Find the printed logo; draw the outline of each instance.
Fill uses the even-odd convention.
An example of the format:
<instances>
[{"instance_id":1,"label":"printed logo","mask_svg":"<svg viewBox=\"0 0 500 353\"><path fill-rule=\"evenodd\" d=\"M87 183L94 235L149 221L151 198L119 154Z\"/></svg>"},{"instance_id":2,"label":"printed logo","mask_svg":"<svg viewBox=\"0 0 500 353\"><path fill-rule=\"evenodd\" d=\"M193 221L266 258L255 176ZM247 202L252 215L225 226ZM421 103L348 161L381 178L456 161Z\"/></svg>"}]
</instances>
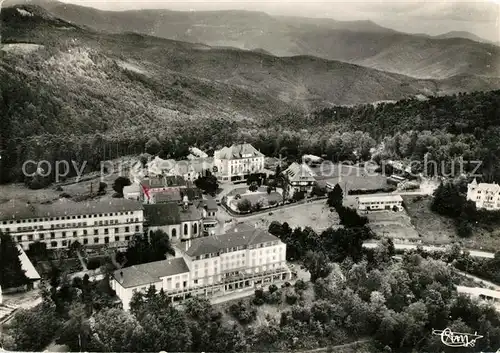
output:
<instances>
[{"instance_id":1,"label":"printed logo","mask_svg":"<svg viewBox=\"0 0 500 353\"><path fill-rule=\"evenodd\" d=\"M440 336L443 344L450 347L474 347L476 341L484 336L478 335L476 331L474 334L466 333L460 333L452 332L450 328L447 328L443 330L433 330L432 333L434 335Z\"/></svg>"}]
</instances>

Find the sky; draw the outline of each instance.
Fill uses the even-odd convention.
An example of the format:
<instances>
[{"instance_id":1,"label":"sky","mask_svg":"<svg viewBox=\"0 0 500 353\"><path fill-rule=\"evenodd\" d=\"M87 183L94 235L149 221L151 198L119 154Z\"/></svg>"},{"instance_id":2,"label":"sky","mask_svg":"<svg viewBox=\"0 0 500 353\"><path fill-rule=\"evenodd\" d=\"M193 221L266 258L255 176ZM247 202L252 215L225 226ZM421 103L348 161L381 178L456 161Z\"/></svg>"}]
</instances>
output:
<instances>
[{"instance_id":1,"label":"sky","mask_svg":"<svg viewBox=\"0 0 500 353\"><path fill-rule=\"evenodd\" d=\"M500 42L500 0L433 0L411 0L395 1L373 0L325 0L321 1L295 0L187 0L181 1L159 0L62 0L60 1L107 10L156 9L166 9L186 11L227 10L231 9L261 11L274 15L332 18L338 20L371 20L383 26L410 33L424 33L434 35L445 33L451 31L467 31L486 39Z\"/></svg>"}]
</instances>

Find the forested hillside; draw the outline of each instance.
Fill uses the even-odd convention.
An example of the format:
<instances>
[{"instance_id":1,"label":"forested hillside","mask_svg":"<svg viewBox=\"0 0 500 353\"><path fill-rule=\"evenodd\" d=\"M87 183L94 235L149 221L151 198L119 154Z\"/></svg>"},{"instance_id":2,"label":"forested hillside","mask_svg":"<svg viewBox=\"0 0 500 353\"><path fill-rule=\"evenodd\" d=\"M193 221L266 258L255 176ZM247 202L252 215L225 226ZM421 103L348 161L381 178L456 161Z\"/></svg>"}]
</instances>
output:
<instances>
[{"instance_id":1,"label":"forested hillside","mask_svg":"<svg viewBox=\"0 0 500 353\"><path fill-rule=\"evenodd\" d=\"M447 164L446 169L451 168L450 164L461 156L467 161L480 160L482 164L480 171L484 172L487 180L500 179L500 91L491 91L423 99L402 100L395 103L386 103L361 105L354 107L344 107L338 106L319 110L307 115L287 114L269 121L265 126L265 130L249 132L246 137L250 142L253 138L255 144L268 153L277 152L299 156L305 153L325 154L332 160L353 159L352 151L356 150L367 156L370 147L375 147L375 142L384 142L383 157L392 158L408 158L421 162L426 154L429 161L443 162ZM283 127L278 130L273 130L276 126Z\"/></svg>"},{"instance_id":2,"label":"forested hillside","mask_svg":"<svg viewBox=\"0 0 500 353\"><path fill-rule=\"evenodd\" d=\"M337 21L332 19L271 16L263 12L243 11L176 11L164 10L106 11L54 1L35 0L57 16L77 24L89 26L96 29L117 33L128 31L188 42L245 49L261 48L275 55L281 56L304 55L342 61L420 78L446 78L456 75L500 76L500 47L464 38L454 35L450 38L438 38L402 33L382 27L370 21Z\"/></svg>"},{"instance_id":3,"label":"forested hillside","mask_svg":"<svg viewBox=\"0 0 500 353\"><path fill-rule=\"evenodd\" d=\"M439 87L450 86L449 81L418 80L343 63L308 57L280 58L261 53L211 47L133 34L114 35L98 33L60 20L34 6L20 6L2 10L2 39L5 44L0 52L0 183L22 179L21 167L25 160L74 160L81 165L85 160L89 170L98 168L100 161L143 151L144 143L154 136L162 143L162 157L182 158L190 144L209 150L243 140L256 144L266 155L287 154L292 160L304 152L327 155L334 159L352 159L354 150L364 155L387 135L414 130L430 130L432 135L416 155L428 152L432 144L435 153L448 145L452 152L440 152L440 158L447 158L465 150L474 158L495 159L497 133L492 128L498 125L498 91L419 100L407 98L441 91ZM362 105L347 107L333 104L355 103L406 98L394 104ZM409 152L397 149L389 153L406 156ZM322 106L331 107L307 113Z\"/></svg>"}]
</instances>

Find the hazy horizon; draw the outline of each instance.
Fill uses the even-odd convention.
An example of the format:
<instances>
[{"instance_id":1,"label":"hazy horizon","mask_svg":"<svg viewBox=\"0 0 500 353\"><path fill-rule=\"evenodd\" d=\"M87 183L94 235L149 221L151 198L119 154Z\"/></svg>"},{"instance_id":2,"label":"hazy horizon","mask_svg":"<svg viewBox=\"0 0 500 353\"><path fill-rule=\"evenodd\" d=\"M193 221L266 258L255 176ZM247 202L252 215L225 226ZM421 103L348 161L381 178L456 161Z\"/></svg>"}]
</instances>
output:
<instances>
[{"instance_id":1,"label":"hazy horizon","mask_svg":"<svg viewBox=\"0 0 500 353\"><path fill-rule=\"evenodd\" d=\"M167 9L179 11L201 11L234 10L260 11L273 15L296 16L318 18L331 18L337 20L370 20L382 26L409 33L422 33L432 35L436 35L454 31L466 31L488 40L499 42L500 38L499 18L500 14L500 0L475 2L461 1L426 1L418 0L399 2L378 0L370 0L349 2L339 1L315 1L311 2L278 0L270 1L249 1L233 0L219 1L215 0L195 1L172 1L150 0L143 1L111 0L62 0L63 2L92 7L104 10L118 11L140 9Z\"/></svg>"}]
</instances>

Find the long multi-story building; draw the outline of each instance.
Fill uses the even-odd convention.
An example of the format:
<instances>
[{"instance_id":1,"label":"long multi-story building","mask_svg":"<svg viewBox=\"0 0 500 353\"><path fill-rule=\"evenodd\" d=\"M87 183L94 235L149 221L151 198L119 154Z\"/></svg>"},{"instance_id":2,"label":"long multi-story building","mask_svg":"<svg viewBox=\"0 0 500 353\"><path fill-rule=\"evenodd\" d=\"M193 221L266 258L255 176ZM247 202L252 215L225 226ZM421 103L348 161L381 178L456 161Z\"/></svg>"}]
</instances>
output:
<instances>
[{"instance_id":1,"label":"long multi-story building","mask_svg":"<svg viewBox=\"0 0 500 353\"><path fill-rule=\"evenodd\" d=\"M358 209L361 211L387 210L393 210L397 209L399 211L403 211L403 198L399 195L373 195L369 196L359 196L357 199Z\"/></svg>"},{"instance_id":2,"label":"long multi-story building","mask_svg":"<svg viewBox=\"0 0 500 353\"><path fill-rule=\"evenodd\" d=\"M215 174L220 181L244 181L252 174L256 174L263 173L264 169L264 162L265 156L250 144L246 143L239 145L233 145L229 147L225 147L220 150L215 151L213 162Z\"/></svg>"},{"instance_id":3,"label":"long multi-story building","mask_svg":"<svg viewBox=\"0 0 500 353\"><path fill-rule=\"evenodd\" d=\"M19 201L10 201L6 203L0 204L0 230L9 233L26 251L31 243L38 241L46 243L48 249L59 249L69 247L72 242L77 241L83 245L94 245L125 246L135 233L143 233L143 204L138 201L123 199L118 199L84 202L75 202L65 199L49 204L32 204Z\"/></svg>"},{"instance_id":4,"label":"long multi-story building","mask_svg":"<svg viewBox=\"0 0 500 353\"><path fill-rule=\"evenodd\" d=\"M266 231L258 229L246 229L239 232L237 228L231 232L221 235L198 238L184 243L179 243L176 247L176 254L174 258L156 262L123 268L115 271L111 282L111 286L122 301L124 310L129 310L129 304L134 293L138 291L146 291L151 285L158 290L162 289L173 301L182 300L191 296L213 296L222 295L239 289L250 288L268 283L285 281L291 278L291 272L286 263L286 245L276 237Z\"/></svg>"},{"instance_id":5,"label":"long multi-story building","mask_svg":"<svg viewBox=\"0 0 500 353\"><path fill-rule=\"evenodd\" d=\"M481 209L492 210L500 210L500 185L493 183L494 184L484 183L477 183L476 178L468 186L467 199L471 201L475 202L477 208Z\"/></svg>"}]
</instances>

